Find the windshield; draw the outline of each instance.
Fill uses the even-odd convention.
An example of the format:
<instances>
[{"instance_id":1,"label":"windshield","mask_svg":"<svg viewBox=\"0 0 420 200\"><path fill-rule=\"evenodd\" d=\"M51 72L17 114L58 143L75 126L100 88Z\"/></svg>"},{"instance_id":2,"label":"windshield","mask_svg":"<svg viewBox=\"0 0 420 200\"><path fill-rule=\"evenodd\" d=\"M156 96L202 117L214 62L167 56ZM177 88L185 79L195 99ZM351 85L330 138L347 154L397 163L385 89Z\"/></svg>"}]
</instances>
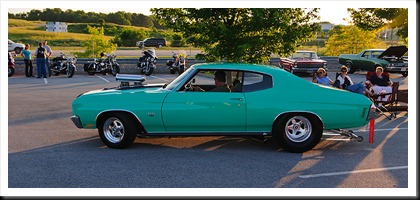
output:
<instances>
[{"instance_id":1,"label":"windshield","mask_svg":"<svg viewBox=\"0 0 420 200\"><path fill-rule=\"evenodd\" d=\"M169 83L165 88L165 89L170 90L174 90L174 88L175 88L184 80L185 80L186 77L189 77L192 72L193 74L194 69L195 68L191 67L189 68L184 72L176 78Z\"/></svg>"},{"instance_id":2,"label":"windshield","mask_svg":"<svg viewBox=\"0 0 420 200\"><path fill-rule=\"evenodd\" d=\"M313 52L297 52L291 56L293 57L291 58L307 59L315 59L317 58L317 54Z\"/></svg>"}]
</instances>

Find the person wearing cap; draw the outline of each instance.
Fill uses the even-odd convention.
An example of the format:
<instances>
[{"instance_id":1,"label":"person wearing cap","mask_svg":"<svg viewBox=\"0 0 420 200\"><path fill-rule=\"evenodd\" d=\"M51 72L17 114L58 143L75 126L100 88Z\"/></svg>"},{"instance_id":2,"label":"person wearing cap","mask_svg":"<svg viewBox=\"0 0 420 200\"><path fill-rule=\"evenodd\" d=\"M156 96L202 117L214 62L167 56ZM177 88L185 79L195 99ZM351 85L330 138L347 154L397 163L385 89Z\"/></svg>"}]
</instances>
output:
<instances>
[{"instance_id":1,"label":"person wearing cap","mask_svg":"<svg viewBox=\"0 0 420 200\"><path fill-rule=\"evenodd\" d=\"M327 86L332 86L334 82L328 77L325 69L323 68L319 68L317 71L317 72L314 78L313 77L313 82L316 83Z\"/></svg>"}]
</instances>

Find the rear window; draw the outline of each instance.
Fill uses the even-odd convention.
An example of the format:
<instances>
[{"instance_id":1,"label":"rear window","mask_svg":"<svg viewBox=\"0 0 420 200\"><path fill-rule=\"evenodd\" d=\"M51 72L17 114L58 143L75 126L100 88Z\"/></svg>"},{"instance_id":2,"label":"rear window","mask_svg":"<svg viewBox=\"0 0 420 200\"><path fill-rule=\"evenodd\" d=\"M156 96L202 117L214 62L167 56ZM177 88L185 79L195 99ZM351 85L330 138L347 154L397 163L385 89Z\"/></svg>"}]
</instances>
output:
<instances>
[{"instance_id":1,"label":"rear window","mask_svg":"<svg viewBox=\"0 0 420 200\"><path fill-rule=\"evenodd\" d=\"M246 72L244 73L243 84L243 92L250 92L264 90L272 87L273 86L272 77L268 75L251 72Z\"/></svg>"}]
</instances>

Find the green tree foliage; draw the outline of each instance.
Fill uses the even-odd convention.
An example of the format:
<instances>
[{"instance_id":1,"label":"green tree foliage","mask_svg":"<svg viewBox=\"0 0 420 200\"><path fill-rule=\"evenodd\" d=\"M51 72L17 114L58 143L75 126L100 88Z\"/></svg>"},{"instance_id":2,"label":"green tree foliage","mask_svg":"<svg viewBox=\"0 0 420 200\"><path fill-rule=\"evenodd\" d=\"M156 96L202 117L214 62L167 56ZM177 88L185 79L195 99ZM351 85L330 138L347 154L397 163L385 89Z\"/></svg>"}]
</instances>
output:
<instances>
[{"instance_id":1,"label":"green tree foliage","mask_svg":"<svg viewBox=\"0 0 420 200\"><path fill-rule=\"evenodd\" d=\"M167 27L172 29L176 32L182 32L188 43L198 47L202 47L206 53L206 60L211 61L216 61L225 60L229 62L239 62L260 63L268 61L272 53L282 55L286 55L295 51L298 45L312 39L319 26L311 21L318 18L317 13L319 9L283 8L276 9L272 8L265 9L261 8L218 8L212 9L208 8L202 9L190 8L188 9L151 9L154 18Z\"/></svg>"},{"instance_id":2,"label":"green tree foliage","mask_svg":"<svg viewBox=\"0 0 420 200\"><path fill-rule=\"evenodd\" d=\"M356 26L364 30L376 30L386 28L397 28L398 30L396 34L404 41L408 41L408 8L365 8L355 9L349 8L348 11L349 12L353 22Z\"/></svg>"},{"instance_id":3,"label":"green tree foliage","mask_svg":"<svg viewBox=\"0 0 420 200\"><path fill-rule=\"evenodd\" d=\"M74 23L100 23L104 24L105 22L110 23L114 23L120 25L130 25L150 28L154 26L155 20L148 16L142 15L144 14L131 13L120 11L113 13L106 14L102 13L90 12L86 13L81 10L74 11L70 9L64 11L59 8L47 8L43 10L39 10L33 9L29 12L25 13L20 13L14 14L8 13L9 18L14 19L36 20L47 21L56 21ZM97 10L100 11L100 9Z\"/></svg>"},{"instance_id":4,"label":"green tree foliage","mask_svg":"<svg viewBox=\"0 0 420 200\"><path fill-rule=\"evenodd\" d=\"M89 41L83 43L82 45L85 49L85 51L83 52L79 52L75 53L77 56L82 57L91 57L89 56L99 57L99 54L103 52L104 53L110 53L116 50L117 45L110 42L104 37L104 31L103 27L99 27L97 28L88 26L88 32L92 35Z\"/></svg>"},{"instance_id":5,"label":"green tree foliage","mask_svg":"<svg viewBox=\"0 0 420 200\"><path fill-rule=\"evenodd\" d=\"M172 39L171 46L174 47L181 47L186 45L186 42L182 35L183 34L176 33L172 35Z\"/></svg>"},{"instance_id":6,"label":"green tree foliage","mask_svg":"<svg viewBox=\"0 0 420 200\"><path fill-rule=\"evenodd\" d=\"M136 42L140 40L142 40L146 38L146 32L142 30L139 30L131 28L123 28L120 32L113 40L113 42L117 44L119 46L129 47L130 46L136 46Z\"/></svg>"},{"instance_id":7,"label":"green tree foliage","mask_svg":"<svg viewBox=\"0 0 420 200\"><path fill-rule=\"evenodd\" d=\"M358 53L364 49L375 48L379 46L384 46L383 42L378 39L374 31L363 30L355 26L348 26L346 27L340 27L336 29L333 35L330 35L326 45L327 50L326 51L326 55L331 56L338 56L341 54L353 54Z\"/></svg>"}]
</instances>

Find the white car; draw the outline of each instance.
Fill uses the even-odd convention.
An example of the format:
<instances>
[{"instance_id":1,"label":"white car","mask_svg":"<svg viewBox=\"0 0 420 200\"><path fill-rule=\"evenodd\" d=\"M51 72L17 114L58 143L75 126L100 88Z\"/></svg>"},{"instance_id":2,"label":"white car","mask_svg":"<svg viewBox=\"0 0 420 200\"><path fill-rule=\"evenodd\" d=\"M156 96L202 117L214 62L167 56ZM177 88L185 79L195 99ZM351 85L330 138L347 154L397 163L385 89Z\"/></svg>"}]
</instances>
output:
<instances>
[{"instance_id":1,"label":"white car","mask_svg":"<svg viewBox=\"0 0 420 200\"><path fill-rule=\"evenodd\" d=\"M8 50L9 52L13 51L17 54L20 54L23 49L24 49L25 45L20 43L16 43L9 39L8 42Z\"/></svg>"}]
</instances>

